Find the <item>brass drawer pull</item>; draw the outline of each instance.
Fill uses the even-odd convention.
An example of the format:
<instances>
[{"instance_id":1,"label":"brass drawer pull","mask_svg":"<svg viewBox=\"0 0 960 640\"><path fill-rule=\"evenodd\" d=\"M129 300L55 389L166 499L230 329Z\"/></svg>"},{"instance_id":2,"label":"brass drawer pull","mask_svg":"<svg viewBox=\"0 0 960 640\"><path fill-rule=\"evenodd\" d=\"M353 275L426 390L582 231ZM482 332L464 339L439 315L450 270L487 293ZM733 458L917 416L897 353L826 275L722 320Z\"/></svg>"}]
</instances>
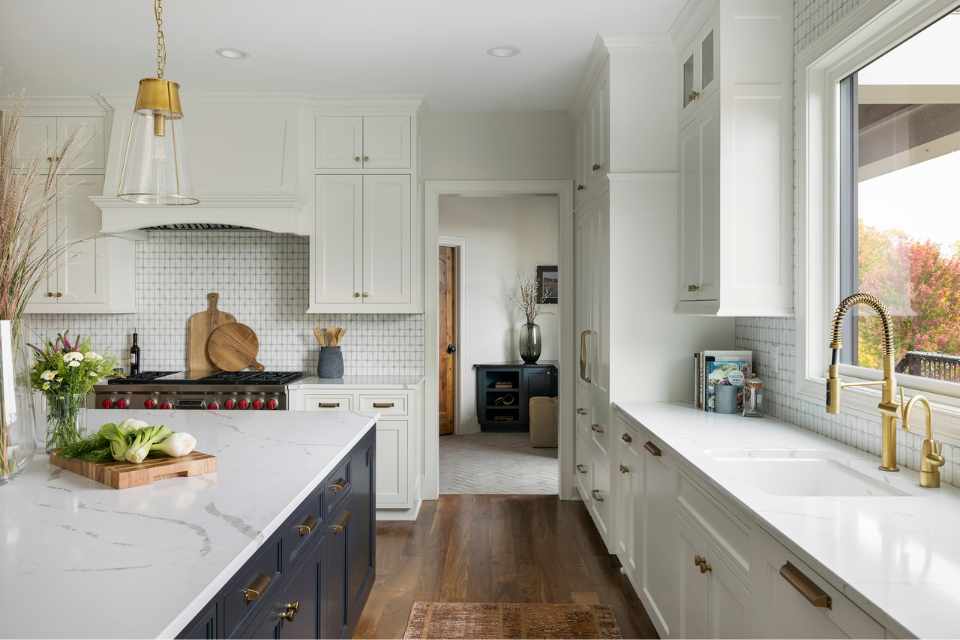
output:
<instances>
[{"instance_id":1,"label":"brass drawer pull","mask_svg":"<svg viewBox=\"0 0 960 640\"><path fill-rule=\"evenodd\" d=\"M591 430L596 433L599 434L603 434L604 432L603 428L598 424L592 424L591 426Z\"/></svg>"},{"instance_id":2,"label":"brass drawer pull","mask_svg":"<svg viewBox=\"0 0 960 640\"><path fill-rule=\"evenodd\" d=\"M304 537L310 534L316 528L317 522L316 518L311 513L304 522L296 526L296 531L300 537Z\"/></svg>"},{"instance_id":3,"label":"brass drawer pull","mask_svg":"<svg viewBox=\"0 0 960 640\"><path fill-rule=\"evenodd\" d=\"M283 620L291 622L294 620L299 610L300 605L299 601L294 601L286 604L283 612L279 613L278 617Z\"/></svg>"},{"instance_id":4,"label":"brass drawer pull","mask_svg":"<svg viewBox=\"0 0 960 640\"><path fill-rule=\"evenodd\" d=\"M324 408L328 409L335 408L340 408L340 402L319 402L318 405L319 408Z\"/></svg>"},{"instance_id":5,"label":"brass drawer pull","mask_svg":"<svg viewBox=\"0 0 960 640\"><path fill-rule=\"evenodd\" d=\"M582 474L586 474L587 472L587 468L582 464L577 464L576 467L577 471L581 473Z\"/></svg>"},{"instance_id":6,"label":"brass drawer pull","mask_svg":"<svg viewBox=\"0 0 960 640\"><path fill-rule=\"evenodd\" d=\"M630 470L629 468L622 464L619 465L619 470L621 474L627 474L631 471Z\"/></svg>"},{"instance_id":7,"label":"brass drawer pull","mask_svg":"<svg viewBox=\"0 0 960 640\"><path fill-rule=\"evenodd\" d=\"M263 574L260 574L250 585L241 591L243 598L246 603L250 603L255 601L262 597L271 581L271 577Z\"/></svg>"},{"instance_id":8,"label":"brass drawer pull","mask_svg":"<svg viewBox=\"0 0 960 640\"><path fill-rule=\"evenodd\" d=\"M347 489L348 485L344 479L340 478L332 483L328 487L332 493L337 494L342 492Z\"/></svg>"},{"instance_id":9,"label":"brass drawer pull","mask_svg":"<svg viewBox=\"0 0 960 640\"><path fill-rule=\"evenodd\" d=\"M827 593L790 562L786 562L779 570L779 574L805 598L812 605L817 608L821 608L832 609L832 597Z\"/></svg>"},{"instance_id":10,"label":"brass drawer pull","mask_svg":"<svg viewBox=\"0 0 960 640\"><path fill-rule=\"evenodd\" d=\"M351 512L348 511L343 514L338 522L330 526L330 531L336 535L338 535L344 532L349 521L351 517Z\"/></svg>"},{"instance_id":11,"label":"brass drawer pull","mask_svg":"<svg viewBox=\"0 0 960 640\"><path fill-rule=\"evenodd\" d=\"M394 402L373 402L373 408L393 408L396 406Z\"/></svg>"},{"instance_id":12,"label":"brass drawer pull","mask_svg":"<svg viewBox=\"0 0 960 640\"><path fill-rule=\"evenodd\" d=\"M632 443L633 439L632 438L629 434L625 433L623 433L621 437L622 441L626 443Z\"/></svg>"},{"instance_id":13,"label":"brass drawer pull","mask_svg":"<svg viewBox=\"0 0 960 640\"><path fill-rule=\"evenodd\" d=\"M603 502L604 500L603 496L602 495L599 490L595 489L591 491L591 494L594 500L598 502Z\"/></svg>"},{"instance_id":14,"label":"brass drawer pull","mask_svg":"<svg viewBox=\"0 0 960 640\"><path fill-rule=\"evenodd\" d=\"M652 455L657 457L662 456L662 452L660 448L656 445L650 441L648 441L644 444L644 448Z\"/></svg>"},{"instance_id":15,"label":"brass drawer pull","mask_svg":"<svg viewBox=\"0 0 960 640\"><path fill-rule=\"evenodd\" d=\"M712 572L712 567L703 556L698 554L694 556L694 563L699 569L702 575L711 572Z\"/></svg>"}]
</instances>

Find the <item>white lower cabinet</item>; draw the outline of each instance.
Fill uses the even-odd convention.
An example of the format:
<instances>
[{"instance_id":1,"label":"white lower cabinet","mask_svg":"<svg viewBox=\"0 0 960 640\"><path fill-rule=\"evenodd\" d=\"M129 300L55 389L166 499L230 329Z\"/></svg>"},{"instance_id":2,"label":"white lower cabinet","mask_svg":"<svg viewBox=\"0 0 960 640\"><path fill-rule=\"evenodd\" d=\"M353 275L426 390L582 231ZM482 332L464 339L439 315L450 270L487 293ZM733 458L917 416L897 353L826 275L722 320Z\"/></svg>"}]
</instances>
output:
<instances>
[{"instance_id":1,"label":"white lower cabinet","mask_svg":"<svg viewBox=\"0 0 960 640\"><path fill-rule=\"evenodd\" d=\"M611 480L610 513L613 528L604 533L662 638L881 638L887 635L885 628L775 539L750 515L711 490L699 471L673 456L651 432L614 409L610 437ZM604 463L590 460L593 469ZM578 452L583 437L578 431ZM589 505L596 521L595 506Z\"/></svg>"},{"instance_id":2,"label":"white lower cabinet","mask_svg":"<svg viewBox=\"0 0 960 640\"><path fill-rule=\"evenodd\" d=\"M385 519L396 517L403 519L415 516L420 500L421 421L420 398L422 386L391 389L355 387L343 390L341 385L332 385L307 383L291 390L290 405L293 410L325 412L349 411L367 414L380 414L376 427L377 438L376 451L377 460L376 503L379 517Z\"/></svg>"}]
</instances>

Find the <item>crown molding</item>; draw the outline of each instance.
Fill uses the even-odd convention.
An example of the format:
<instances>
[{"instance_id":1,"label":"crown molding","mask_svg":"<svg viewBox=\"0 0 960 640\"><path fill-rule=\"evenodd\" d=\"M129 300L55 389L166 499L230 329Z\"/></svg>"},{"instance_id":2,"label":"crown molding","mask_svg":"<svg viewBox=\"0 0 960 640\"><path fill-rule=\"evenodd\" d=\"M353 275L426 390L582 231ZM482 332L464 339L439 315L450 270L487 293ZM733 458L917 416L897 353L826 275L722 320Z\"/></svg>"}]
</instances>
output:
<instances>
[{"instance_id":1,"label":"crown molding","mask_svg":"<svg viewBox=\"0 0 960 640\"><path fill-rule=\"evenodd\" d=\"M685 4L668 30L669 35L675 48L679 49L684 48L692 41L696 34L706 23L709 15L715 10L718 0L688 0Z\"/></svg>"},{"instance_id":2,"label":"crown molding","mask_svg":"<svg viewBox=\"0 0 960 640\"><path fill-rule=\"evenodd\" d=\"M189 91L181 90L183 103L231 103L287 105L302 106L318 110L328 110L332 113L345 114L373 114L390 113L415 114L422 109L424 102L423 96L409 96L326 97L300 92L214 91ZM107 104L115 106L122 105L132 105L135 97L133 93L107 93L98 94L98 98Z\"/></svg>"},{"instance_id":3,"label":"crown molding","mask_svg":"<svg viewBox=\"0 0 960 640\"><path fill-rule=\"evenodd\" d=\"M110 111L96 95L84 96L42 96L12 95L0 97L0 110L14 110L21 107L25 115L38 116L79 116L102 115Z\"/></svg>"}]
</instances>

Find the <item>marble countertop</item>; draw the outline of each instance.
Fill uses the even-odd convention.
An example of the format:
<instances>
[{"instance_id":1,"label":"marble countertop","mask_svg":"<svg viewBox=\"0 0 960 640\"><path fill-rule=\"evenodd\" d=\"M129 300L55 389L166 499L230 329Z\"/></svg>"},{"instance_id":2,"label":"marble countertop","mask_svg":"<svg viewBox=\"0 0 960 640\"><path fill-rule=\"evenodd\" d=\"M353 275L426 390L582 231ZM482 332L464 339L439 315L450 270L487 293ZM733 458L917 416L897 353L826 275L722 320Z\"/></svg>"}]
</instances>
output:
<instances>
[{"instance_id":1,"label":"marble countertop","mask_svg":"<svg viewBox=\"0 0 960 640\"><path fill-rule=\"evenodd\" d=\"M378 389L395 389L406 390L414 388L425 380L425 376L346 376L340 379L324 379L314 376L307 376L289 385L290 390L318 387L349 390L373 388Z\"/></svg>"},{"instance_id":2,"label":"marble countertop","mask_svg":"<svg viewBox=\"0 0 960 640\"><path fill-rule=\"evenodd\" d=\"M960 542L960 490L945 484L939 489L923 489L918 486L919 474L903 468L898 474L878 471L879 458L778 420L705 413L683 404L651 403L617 403L620 413L647 428L678 456L706 476L708 484L756 516L759 525L793 551L848 597L897 635L924 637L960 637ZM730 468L707 454L710 449L813 449L905 494L887 497L794 497L764 493L733 474Z\"/></svg>"},{"instance_id":3,"label":"marble countertop","mask_svg":"<svg viewBox=\"0 0 960 640\"><path fill-rule=\"evenodd\" d=\"M193 478L179 478L119 491L50 465L44 457L37 456L20 476L0 489L0 637L166 637L176 635L375 424L376 418L352 413L163 411L128 411L121 417L138 417L198 436L198 450L218 456L218 472ZM88 410L87 423L92 428L122 416L116 411Z\"/></svg>"}]
</instances>

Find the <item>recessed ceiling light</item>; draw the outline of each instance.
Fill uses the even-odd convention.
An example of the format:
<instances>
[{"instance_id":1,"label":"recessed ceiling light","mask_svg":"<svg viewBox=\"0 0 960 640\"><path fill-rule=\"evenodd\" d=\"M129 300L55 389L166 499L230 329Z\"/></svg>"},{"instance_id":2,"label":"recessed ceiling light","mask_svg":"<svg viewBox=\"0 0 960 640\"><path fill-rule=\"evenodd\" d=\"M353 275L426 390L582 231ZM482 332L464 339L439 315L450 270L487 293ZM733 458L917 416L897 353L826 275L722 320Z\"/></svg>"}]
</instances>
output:
<instances>
[{"instance_id":1,"label":"recessed ceiling light","mask_svg":"<svg viewBox=\"0 0 960 640\"><path fill-rule=\"evenodd\" d=\"M505 45L491 48L486 51L487 55L494 57L503 58L515 57L520 54L520 49L514 46Z\"/></svg>"},{"instance_id":2,"label":"recessed ceiling light","mask_svg":"<svg viewBox=\"0 0 960 640\"><path fill-rule=\"evenodd\" d=\"M249 54L246 52L238 49L230 48L220 48L215 51L221 57L233 60L237 60L247 58Z\"/></svg>"}]
</instances>

